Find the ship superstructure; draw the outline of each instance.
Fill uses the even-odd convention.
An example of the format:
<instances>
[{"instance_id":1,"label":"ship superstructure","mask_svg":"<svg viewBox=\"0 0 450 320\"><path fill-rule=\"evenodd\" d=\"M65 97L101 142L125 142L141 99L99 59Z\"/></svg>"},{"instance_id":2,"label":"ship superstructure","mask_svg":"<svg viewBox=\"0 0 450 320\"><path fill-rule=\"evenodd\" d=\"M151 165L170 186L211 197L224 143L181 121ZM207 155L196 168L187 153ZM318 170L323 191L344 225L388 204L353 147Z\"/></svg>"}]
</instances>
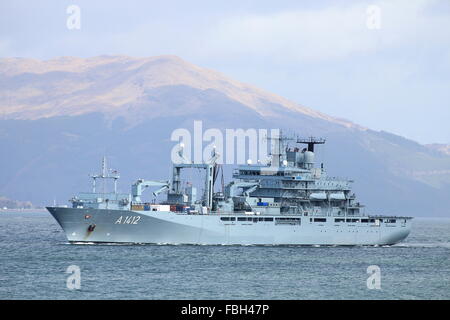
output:
<instances>
[{"instance_id":1,"label":"ship superstructure","mask_svg":"<svg viewBox=\"0 0 450 320\"><path fill-rule=\"evenodd\" d=\"M56 218L71 242L119 242L142 243L197 244L257 244L340 245L388 245L396 243L407 237L410 231L411 217L383 216L364 213L364 207L357 200L351 189L352 180L329 177L322 164L319 168L315 167L315 146L326 143L324 139L279 136L273 137L270 161L264 164L249 162L234 169L232 181L225 186L221 175L221 187L219 191L214 191L223 168L217 163L220 156L214 149L209 160L199 164L193 163L184 156L182 144L178 152L180 161L174 164L172 179L167 181L159 181L139 179L132 185L131 194L118 194L116 184L119 176L116 171L107 171L105 158L101 174L91 176L93 180L93 192L83 193L71 199L73 208L48 207L49 212ZM184 169L199 169L204 171L204 182L200 193L193 184L183 183L182 175ZM154 197L167 192L166 200L159 202L142 202L142 194L146 188L152 188ZM97 181L110 179L114 180L114 193L98 192Z\"/></svg>"}]
</instances>

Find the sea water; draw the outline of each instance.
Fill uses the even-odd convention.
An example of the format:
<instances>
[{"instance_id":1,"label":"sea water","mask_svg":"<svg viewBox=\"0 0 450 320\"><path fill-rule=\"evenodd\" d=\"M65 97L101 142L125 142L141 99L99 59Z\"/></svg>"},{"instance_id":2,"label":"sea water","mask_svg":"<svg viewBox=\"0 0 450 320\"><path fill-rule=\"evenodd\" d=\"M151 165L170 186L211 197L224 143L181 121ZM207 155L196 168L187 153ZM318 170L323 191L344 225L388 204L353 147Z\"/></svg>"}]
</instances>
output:
<instances>
[{"instance_id":1,"label":"sea water","mask_svg":"<svg viewBox=\"0 0 450 320\"><path fill-rule=\"evenodd\" d=\"M76 245L68 243L62 230L50 214L42 212L0 212L0 299L450 299L450 219L414 218L410 236L402 243L392 246L369 247L359 246L352 247L254 246L154 245L108 245L90 244ZM79 290L71 284L75 273L67 273L68 267L71 272L79 269ZM380 270L375 275L369 270Z\"/></svg>"}]
</instances>

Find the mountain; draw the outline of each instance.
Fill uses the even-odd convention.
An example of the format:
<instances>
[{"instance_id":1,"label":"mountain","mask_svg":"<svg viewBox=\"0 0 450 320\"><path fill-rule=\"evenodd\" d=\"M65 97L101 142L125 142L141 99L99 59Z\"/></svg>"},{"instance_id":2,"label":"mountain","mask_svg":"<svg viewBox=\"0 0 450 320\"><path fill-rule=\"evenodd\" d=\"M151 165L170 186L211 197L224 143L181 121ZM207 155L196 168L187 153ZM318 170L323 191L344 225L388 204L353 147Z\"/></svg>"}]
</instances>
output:
<instances>
[{"instance_id":1,"label":"mountain","mask_svg":"<svg viewBox=\"0 0 450 320\"><path fill-rule=\"evenodd\" d=\"M162 56L137 59L124 56L103 56L87 59L68 57L45 61L16 58L0 59L1 88L0 93L0 119L35 119L59 116L72 116L95 112L102 112L113 118L124 117L127 121L135 123L143 119L156 118L163 116L178 116L200 111L204 106L202 101L193 97L173 97L174 101L167 101L167 95L178 89L180 95L192 93L185 90L190 88L202 91L207 95L220 94L263 117L278 117L279 108L307 115L348 126L354 126L350 122L333 118L252 86L232 80L215 71L198 67L175 56ZM171 104L169 109L167 103Z\"/></svg>"},{"instance_id":2,"label":"mountain","mask_svg":"<svg viewBox=\"0 0 450 320\"><path fill-rule=\"evenodd\" d=\"M231 79L215 71L199 67L174 56L135 58L123 56L101 56L86 59L67 57L45 61L17 58L0 59L0 149L5 156L0 158L0 194L44 204L52 202L54 198L63 203L73 194L91 187L86 174L95 171L102 156L106 153L112 166L120 170L122 175L121 189L128 192L130 183L138 178L167 179L171 172L170 152L175 143L169 140L171 132L178 128L192 129L194 120L203 120L203 130L210 128L279 128L307 136L311 135L324 136L327 140L325 146L316 148L318 161L324 163L329 175L352 177L355 181L354 190L371 212L424 216L450 216L450 155L396 135L363 127L346 120L332 117L249 85Z\"/></svg>"}]
</instances>

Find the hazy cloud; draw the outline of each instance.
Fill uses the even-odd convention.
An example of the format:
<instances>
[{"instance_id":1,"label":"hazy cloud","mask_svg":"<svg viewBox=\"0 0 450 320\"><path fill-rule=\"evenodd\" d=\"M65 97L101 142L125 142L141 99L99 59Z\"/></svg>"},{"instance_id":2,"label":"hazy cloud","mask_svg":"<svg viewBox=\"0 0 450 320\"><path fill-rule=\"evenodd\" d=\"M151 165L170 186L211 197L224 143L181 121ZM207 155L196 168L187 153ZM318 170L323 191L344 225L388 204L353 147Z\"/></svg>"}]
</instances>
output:
<instances>
[{"instance_id":1,"label":"hazy cloud","mask_svg":"<svg viewBox=\"0 0 450 320\"><path fill-rule=\"evenodd\" d=\"M375 1L370 4L380 8L381 16L381 28L377 30L372 30L366 27L368 4L359 2L349 6L340 6L292 11L285 11L274 13L257 15L231 16L220 21L208 31L208 46L206 50L208 54L214 53L221 56L234 55L264 55L268 57L281 56L287 61L310 60L321 60L341 58L356 54L373 52L388 48L399 48L424 44L438 45L443 42L447 42L450 37L450 14L440 15L428 10L437 1L423 0L404 0L402 1Z\"/></svg>"},{"instance_id":2,"label":"hazy cloud","mask_svg":"<svg viewBox=\"0 0 450 320\"><path fill-rule=\"evenodd\" d=\"M2 0L0 4L0 57L20 56L45 59L67 55L85 57L106 54L124 54L134 56L149 56L163 54L174 54L199 65L217 70L241 81L248 82L307 106L332 115L349 119L369 128L388 130L424 142L450 142L450 133L448 129L450 89L450 0L400 0L308 1L288 0L277 2L270 0L231 0L224 2L203 0L181 1L174 0L160 1L92 1L84 0L70 1L52 0L42 1ZM66 26L66 8L72 4L80 5L82 25L80 30L68 30ZM381 9L381 29L367 29L367 9L370 5Z\"/></svg>"}]
</instances>

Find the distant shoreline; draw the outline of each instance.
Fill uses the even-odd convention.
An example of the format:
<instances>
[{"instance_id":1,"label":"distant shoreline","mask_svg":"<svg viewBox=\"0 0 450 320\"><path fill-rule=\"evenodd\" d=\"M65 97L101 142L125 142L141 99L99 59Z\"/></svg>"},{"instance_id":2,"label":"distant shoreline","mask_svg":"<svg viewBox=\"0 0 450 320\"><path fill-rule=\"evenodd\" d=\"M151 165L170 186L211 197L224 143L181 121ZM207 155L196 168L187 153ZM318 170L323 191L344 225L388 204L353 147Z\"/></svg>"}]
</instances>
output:
<instances>
[{"instance_id":1,"label":"distant shoreline","mask_svg":"<svg viewBox=\"0 0 450 320\"><path fill-rule=\"evenodd\" d=\"M41 212L49 212L44 208L32 208L28 209L29 208L25 209L0 209L0 213L16 213L25 212L29 213L32 212L36 212L40 213Z\"/></svg>"}]
</instances>

